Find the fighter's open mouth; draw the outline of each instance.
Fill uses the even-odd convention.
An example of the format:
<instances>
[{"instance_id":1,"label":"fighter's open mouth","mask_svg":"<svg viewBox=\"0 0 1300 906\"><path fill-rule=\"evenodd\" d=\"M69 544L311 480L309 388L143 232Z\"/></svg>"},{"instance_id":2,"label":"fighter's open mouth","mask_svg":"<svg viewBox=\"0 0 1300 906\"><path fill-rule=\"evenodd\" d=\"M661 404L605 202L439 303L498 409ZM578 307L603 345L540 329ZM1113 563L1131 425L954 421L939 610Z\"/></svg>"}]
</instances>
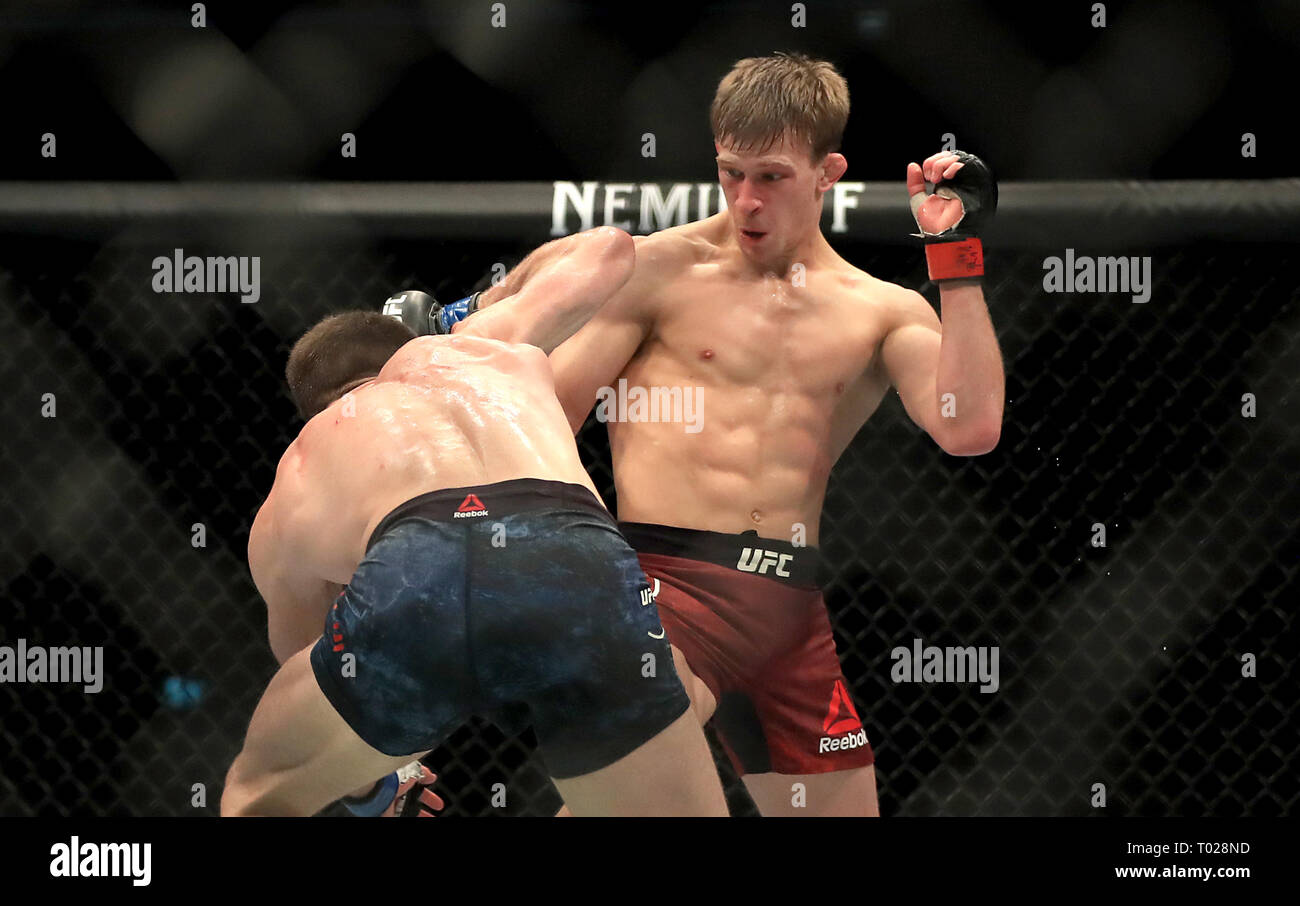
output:
<instances>
[{"instance_id":1,"label":"fighter's open mouth","mask_svg":"<svg viewBox=\"0 0 1300 906\"><path fill-rule=\"evenodd\" d=\"M741 229L742 234L751 239L759 239L766 234L765 232L749 230L745 230Z\"/></svg>"}]
</instances>

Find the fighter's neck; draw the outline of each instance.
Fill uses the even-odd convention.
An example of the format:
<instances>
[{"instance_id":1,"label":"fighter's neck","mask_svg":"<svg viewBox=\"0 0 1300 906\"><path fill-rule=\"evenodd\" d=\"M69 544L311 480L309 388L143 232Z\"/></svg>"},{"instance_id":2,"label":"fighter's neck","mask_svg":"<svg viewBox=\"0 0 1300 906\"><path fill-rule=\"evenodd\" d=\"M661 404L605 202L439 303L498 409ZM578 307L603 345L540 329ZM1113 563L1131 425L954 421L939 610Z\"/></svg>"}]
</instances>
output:
<instances>
[{"instance_id":1,"label":"fighter's neck","mask_svg":"<svg viewBox=\"0 0 1300 906\"><path fill-rule=\"evenodd\" d=\"M377 375L356 379L343 387L340 391L339 395L340 397L359 389L377 380Z\"/></svg>"},{"instance_id":2,"label":"fighter's neck","mask_svg":"<svg viewBox=\"0 0 1300 906\"><path fill-rule=\"evenodd\" d=\"M775 277L779 279L790 279L796 275L796 265L801 266L805 270L817 269L830 264L838 257L819 229L815 229L793 247L780 253L760 259L746 253L741 249L729 222L726 236L722 245L729 257L733 259L741 271L756 277Z\"/></svg>"}]
</instances>

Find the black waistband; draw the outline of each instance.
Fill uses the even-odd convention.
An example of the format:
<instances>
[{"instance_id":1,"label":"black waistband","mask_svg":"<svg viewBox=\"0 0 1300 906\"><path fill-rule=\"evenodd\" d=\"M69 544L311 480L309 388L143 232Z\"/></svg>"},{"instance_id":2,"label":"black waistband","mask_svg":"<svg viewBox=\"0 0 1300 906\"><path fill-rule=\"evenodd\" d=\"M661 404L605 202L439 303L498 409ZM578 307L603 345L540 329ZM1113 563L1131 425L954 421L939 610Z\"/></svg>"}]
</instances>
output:
<instances>
[{"instance_id":1,"label":"black waistband","mask_svg":"<svg viewBox=\"0 0 1300 906\"><path fill-rule=\"evenodd\" d=\"M562 482L530 478L522 478L484 485L442 489L419 495L401 504L381 520L367 542L367 551L387 531L400 521L416 517L438 522L460 522L546 509L577 509L586 510L612 524L614 519L593 493L584 486Z\"/></svg>"},{"instance_id":2,"label":"black waistband","mask_svg":"<svg viewBox=\"0 0 1300 906\"><path fill-rule=\"evenodd\" d=\"M618 526L634 550L641 553L678 557L700 561L802 587L817 587L817 570L821 558L816 547L798 547L784 541L759 537L756 531L732 534L645 523L619 522Z\"/></svg>"}]
</instances>

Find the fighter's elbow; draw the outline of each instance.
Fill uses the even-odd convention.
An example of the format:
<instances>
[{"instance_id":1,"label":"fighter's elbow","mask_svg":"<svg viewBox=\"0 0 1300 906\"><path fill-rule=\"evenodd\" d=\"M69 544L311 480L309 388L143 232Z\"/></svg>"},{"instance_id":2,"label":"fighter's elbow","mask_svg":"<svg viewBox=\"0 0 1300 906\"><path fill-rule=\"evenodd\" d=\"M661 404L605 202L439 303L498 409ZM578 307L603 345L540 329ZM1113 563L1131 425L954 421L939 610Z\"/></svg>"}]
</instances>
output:
<instances>
[{"instance_id":1,"label":"fighter's elbow","mask_svg":"<svg viewBox=\"0 0 1300 906\"><path fill-rule=\"evenodd\" d=\"M594 248L602 255L612 260L621 260L635 257L635 242L632 236L623 229L612 226L601 226L589 230L586 234Z\"/></svg>"},{"instance_id":2,"label":"fighter's elbow","mask_svg":"<svg viewBox=\"0 0 1300 906\"><path fill-rule=\"evenodd\" d=\"M635 242L632 236L620 228L609 226L602 226L590 230L586 235L591 252L599 262L602 269L620 283L626 281L632 274L636 262Z\"/></svg>"},{"instance_id":3,"label":"fighter's elbow","mask_svg":"<svg viewBox=\"0 0 1300 906\"><path fill-rule=\"evenodd\" d=\"M282 665L305 648L314 646L321 637L320 624L311 618L295 615L283 602L279 605L268 605L268 643L277 664ZM335 598L342 587L334 585L328 600Z\"/></svg>"},{"instance_id":4,"label":"fighter's elbow","mask_svg":"<svg viewBox=\"0 0 1300 906\"><path fill-rule=\"evenodd\" d=\"M268 632L268 642L273 656L278 664L282 665L299 650L301 646L295 647L294 643L286 633L276 631L275 627L271 627Z\"/></svg>"}]
</instances>

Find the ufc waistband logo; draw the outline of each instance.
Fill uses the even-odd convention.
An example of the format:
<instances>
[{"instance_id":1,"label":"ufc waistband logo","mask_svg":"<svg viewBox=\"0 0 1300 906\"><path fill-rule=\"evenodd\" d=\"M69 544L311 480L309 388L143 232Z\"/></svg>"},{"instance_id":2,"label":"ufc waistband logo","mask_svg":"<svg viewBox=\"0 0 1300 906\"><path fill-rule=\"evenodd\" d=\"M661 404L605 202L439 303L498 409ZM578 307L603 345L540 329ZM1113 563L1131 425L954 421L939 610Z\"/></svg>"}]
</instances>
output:
<instances>
[{"instance_id":1,"label":"ufc waistband logo","mask_svg":"<svg viewBox=\"0 0 1300 906\"><path fill-rule=\"evenodd\" d=\"M654 577L652 587L640 589L641 606L648 606L655 603L658 594L660 589L660 580Z\"/></svg>"},{"instance_id":2,"label":"ufc waistband logo","mask_svg":"<svg viewBox=\"0 0 1300 906\"><path fill-rule=\"evenodd\" d=\"M748 572L756 572L761 575L765 575L770 567L776 566L775 575L788 578L790 574L786 566L794 557L790 554L782 554L757 548L745 547L742 552L736 565L737 570Z\"/></svg>"}]
</instances>

